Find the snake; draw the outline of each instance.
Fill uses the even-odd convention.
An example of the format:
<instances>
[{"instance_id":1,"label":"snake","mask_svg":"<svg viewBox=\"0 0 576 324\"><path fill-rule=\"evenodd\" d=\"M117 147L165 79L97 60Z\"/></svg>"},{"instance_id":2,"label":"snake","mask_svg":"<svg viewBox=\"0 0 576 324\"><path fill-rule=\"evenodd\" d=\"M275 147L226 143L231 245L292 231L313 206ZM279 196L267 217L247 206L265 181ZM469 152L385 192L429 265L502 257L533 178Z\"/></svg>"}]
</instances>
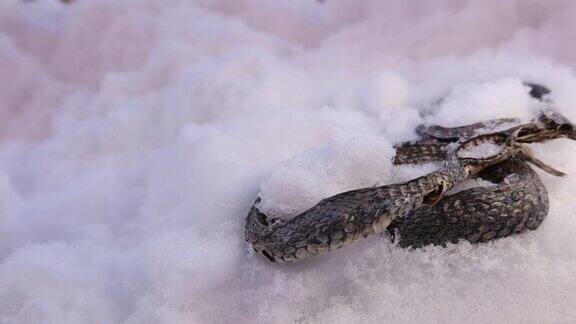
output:
<instances>
[{"instance_id":1,"label":"snake","mask_svg":"<svg viewBox=\"0 0 576 324\"><path fill-rule=\"evenodd\" d=\"M556 176L565 175L536 158L527 144L562 138L576 139L576 126L554 109L543 109L536 118L526 124L515 118L502 118L458 127L428 126L421 125L416 129L419 139L397 145L393 163L398 165L437 162L442 165L439 169L406 182L351 190L326 198L299 214L287 219L268 216L258 208L262 199L258 196L248 212L245 225L245 241L259 254L273 262L292 263L335 250L359 240L385 232L402 247L416 248L428 245L445 245L463 240L473 243L481 243L539 228L548 213L549 203L547 190L532 165ZM466 188L466 184L474 181L480 185Z\"/></svg>"}]
</instances>

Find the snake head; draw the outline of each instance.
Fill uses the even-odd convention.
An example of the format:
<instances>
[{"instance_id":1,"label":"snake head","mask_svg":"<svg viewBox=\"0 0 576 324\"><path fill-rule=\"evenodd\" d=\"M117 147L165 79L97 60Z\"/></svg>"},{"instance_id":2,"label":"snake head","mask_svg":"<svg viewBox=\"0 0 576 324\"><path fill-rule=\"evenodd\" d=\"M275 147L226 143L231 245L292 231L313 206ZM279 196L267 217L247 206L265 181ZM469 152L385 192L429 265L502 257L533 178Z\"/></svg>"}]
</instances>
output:
<instances>
[{"instance_id":1,"label":"snake head","mask_svg":"<svg viewBox=\"0 0 576 324\"><path fill-rule=\"evenodd\" d=\"M258 209L258 205L262 198L257 197L251 208L249 213L246 219L245 236L248 243L255 243L260 239L261 233L265 232L269 228L270 224L268 216L263 213Z\"/></svg>"},{"instance_id":2,"label":"snake head","mask_svg":"<svg viewBox=\"0 0 576 324\"><path fill-rule=\"evenodd\" d=\"M263 242L267 240L271 230L274 226L280 224L282 221L276 218L271 218L259 210L258 205L261 201L261 197L257 197L251 208L246 220L245 231L245 241L251 245L255 251L263 255L271 261L274 262L279 262L267 250Z\"/></svg>"}]
</instances>

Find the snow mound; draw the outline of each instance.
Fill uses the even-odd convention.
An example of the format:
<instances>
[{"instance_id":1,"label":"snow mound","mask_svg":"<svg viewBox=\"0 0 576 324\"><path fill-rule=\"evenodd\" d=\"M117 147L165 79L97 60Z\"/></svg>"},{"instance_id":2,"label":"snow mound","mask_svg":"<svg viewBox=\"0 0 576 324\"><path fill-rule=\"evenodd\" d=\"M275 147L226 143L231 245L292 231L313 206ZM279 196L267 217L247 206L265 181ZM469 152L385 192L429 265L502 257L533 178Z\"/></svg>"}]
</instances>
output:
<instances>
[{"instance_id":1,"label":"snow mound","mask_svg":"<svg viewBox=\"0 0 576 324\"><path fill-rule=\"evenodd\" d=\"M392 167L393 144L415 138L414 128L421 123L455 126L501 117L532 118L539 107L522 81L542 83L553 90L551 97L565 116L576 121L576 45L574 39L576 4L568 0L453 1L237 0L75 0L69 6L55 0L1 0L0 9L0 323L223 323L478 322L576 323L575 178L557 178L542 174L550 195L550 214L539 230L481 245L462 244L413 250L400 249L385 237L374 237L333 253L291 266L275 265L256 255L244 243L244 217L258 193L264 196L269 212L294 214L339 191L407 180L437 167ZM569 174L576 174L574 143L564 140L533 146L538 156Z\"/></svg>"}]
</instances>

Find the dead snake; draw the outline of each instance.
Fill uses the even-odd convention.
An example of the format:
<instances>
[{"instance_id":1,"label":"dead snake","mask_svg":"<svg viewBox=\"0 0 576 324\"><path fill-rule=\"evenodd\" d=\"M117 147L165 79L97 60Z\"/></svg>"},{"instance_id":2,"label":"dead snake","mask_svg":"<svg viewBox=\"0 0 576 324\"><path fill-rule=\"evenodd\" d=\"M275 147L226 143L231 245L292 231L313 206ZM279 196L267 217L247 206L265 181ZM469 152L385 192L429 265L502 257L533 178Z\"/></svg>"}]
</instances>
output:
<instances>
[{"instance_id":1,"label":"dead snake","mask_svg":"<svg viewBox=\"0 0 576 324\"><path fill-rule=\"evenodd\" d=\"M472 242L484 242L538 228L548 213L548 195L542 182L527 162L555 175L564 175L535 158L525 144L560 138L576 139L576 127L559 113L546 109L531 123L521 124L516 119L501 119L454 128L448 128L437 126L419 127L416 132L421 136L420 140L401 144L396 147L395 164L416 163L444 161L443 167L436 171L403 183L353 190L324 199L314 206L288 220L282 220L265 215L258 207L260 200L259 196L252 206L246 219L245 240L260 254L274 262L293 262L340 248L352 242L385 231L398 236L399 245L405 247L416 247L432 244L443 244L463 239ZM493 185L464 190L451 194L447 192L456 186L476 177L489 181ZM475 156L474 150L483 145L491 145L499 150L486 156Z\"/></svg>"}]
</instances>

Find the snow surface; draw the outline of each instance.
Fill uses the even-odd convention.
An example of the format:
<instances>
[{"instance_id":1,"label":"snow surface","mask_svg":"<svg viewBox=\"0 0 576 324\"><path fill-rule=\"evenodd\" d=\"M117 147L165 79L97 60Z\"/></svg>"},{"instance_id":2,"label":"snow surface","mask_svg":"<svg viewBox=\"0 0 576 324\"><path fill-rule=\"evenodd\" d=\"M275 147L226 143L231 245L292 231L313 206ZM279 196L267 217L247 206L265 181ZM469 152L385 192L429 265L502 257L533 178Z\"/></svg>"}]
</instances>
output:
<instances>
[{"instance_id":1,"label":"snow surface","mask_svg":"<svg viewBox=\"0 0 576 324\"><path fill-rule=\"evenodd\" d=\"M461 158L476 158L474 159L482 158L486 158L494 156L501 152L503 148L502 145L498 145L491 142L483 142L478 144L474 144L470 143L457 151L457 156Z\"/></svg>"},{"instance_id":2,"label":"snow surface","mask_svg":"<svg viewBox=\"0 0 576 324\"><path fill-rule=\"evenodd\" d=\"M462 244L413 250L399 249L385 237L375 237L296 265L275 265L252 253L243 241L244 217L259 191L276 213L294 213L340 191L409 179L433 168L391 167L392 144L415 137L413 129L421 122L454 126L500 117L532 118L536 107L521 80L539 82L550 87L561 112L576 121L576 3L570 0L440 1L252 0L77 0L68 7L55 0L1 0L0 5L0 321L7 323L340 323L365 322L407 323L450 322L576 323L576 157L575 144L565 140L534 146L537 156L570 175L562 179L542 174L550 195L550 215L539 230L481 245Z\"/></svg>"},{"instance_id":3,"label":"snow surface","mask_svg":"<svg viewBox=\"0 0 576 324\"><path fill-rule=\"evenodd\" d=\"M453 187L445 193L445 196L450 196L465 190L476 188L488 188L497 186L497 184L491 182L480 178L475 178L464 182ZM515 174L512 174L507 176L504 180L510 180L510 178L515 179L512 177L519 175Z\"/></svg>"}]
</instances>

